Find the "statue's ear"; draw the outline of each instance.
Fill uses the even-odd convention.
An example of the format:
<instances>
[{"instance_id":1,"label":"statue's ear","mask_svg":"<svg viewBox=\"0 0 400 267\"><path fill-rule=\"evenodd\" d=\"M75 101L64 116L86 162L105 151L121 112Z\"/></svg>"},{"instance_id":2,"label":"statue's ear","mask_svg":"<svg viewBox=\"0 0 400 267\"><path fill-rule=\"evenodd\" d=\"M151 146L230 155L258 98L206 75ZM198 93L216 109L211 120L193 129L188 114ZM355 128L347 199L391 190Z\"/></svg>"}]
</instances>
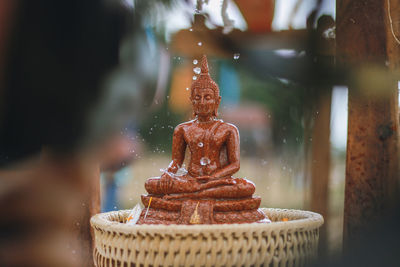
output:
<instances>
[{"instance_id":1,"label":"statue's ear","mask_svg":"<svg viewBox=\"0 0 400 267\"><path fill-rule=\"evenodd\" d=\"M214 115L215 116L217 117L218 115L218 110L221 99L221 96L219 96L217 100L217 102L215 106Z\"/></svg>"},{"instance_id":2,"label":"statue's ear","mask_svg":"<svg viewBox=\"0 0 400 267\"><path fill-rule=\"evenodd\" d=\"M193 103L192 95L190 93L189 99L192 105L192 117L195 118L196 118L197 115L195 111L194 112Z\"/></svg>"}]
</instances>

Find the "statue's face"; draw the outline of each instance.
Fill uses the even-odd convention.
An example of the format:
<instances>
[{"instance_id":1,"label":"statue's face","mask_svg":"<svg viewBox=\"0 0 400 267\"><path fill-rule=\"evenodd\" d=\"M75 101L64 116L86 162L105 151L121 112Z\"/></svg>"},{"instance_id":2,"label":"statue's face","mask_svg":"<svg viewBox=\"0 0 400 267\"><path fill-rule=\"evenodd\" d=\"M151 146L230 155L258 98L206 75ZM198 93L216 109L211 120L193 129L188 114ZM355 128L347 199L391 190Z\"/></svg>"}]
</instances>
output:
<instances>
[{"instance_id":1,"label":"statue's face","mask_svg":"<svg viewBox=\"0 0 400 267\"><path fill-rule=\"evenodd\" d=\"M193 109L194 113L201 116L214 115L215 115L216 111L218 108L219 102L219 98L214 95L214 91L213 90L209 88L203 89L199 89L195 88L193 93L192 100Z\"/></svg>"}]
</instances>

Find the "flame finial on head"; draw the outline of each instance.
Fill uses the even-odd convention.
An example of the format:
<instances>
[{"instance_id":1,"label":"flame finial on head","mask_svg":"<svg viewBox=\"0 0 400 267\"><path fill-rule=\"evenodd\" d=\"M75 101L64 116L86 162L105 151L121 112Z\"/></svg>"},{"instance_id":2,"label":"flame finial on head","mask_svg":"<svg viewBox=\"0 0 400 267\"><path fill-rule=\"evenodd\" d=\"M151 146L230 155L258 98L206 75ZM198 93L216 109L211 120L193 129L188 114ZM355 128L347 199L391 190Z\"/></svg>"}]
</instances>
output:
<instances>
[{"instance_id":1,"label":"flame finial on head","mask_svg":"<svg viewBox=\"0 0 400 267\"><path fill-rule=\"evenodd\" d=\"M195 88L200 89L204 89L208 88L213 90L215 94L216 97L219 97L219 88L216 82L210 77L209 72L208 63L206 55L203 55L202 59L201 60L201 71L200 75L198 75L197 79L192 82L191 89L191 93L193 94Z\"/></svg>"},{"instance_id":2,"label":"flame finial on head","mask_svg":"<svg viewBox=\"0 0 400 267\"><path fill-rule=\"evenodd\" d=\"M208 69L208 63L206 55L203 55L201 62L201 74L208 74L209 70Z\"/></svg>"}]
</instances>

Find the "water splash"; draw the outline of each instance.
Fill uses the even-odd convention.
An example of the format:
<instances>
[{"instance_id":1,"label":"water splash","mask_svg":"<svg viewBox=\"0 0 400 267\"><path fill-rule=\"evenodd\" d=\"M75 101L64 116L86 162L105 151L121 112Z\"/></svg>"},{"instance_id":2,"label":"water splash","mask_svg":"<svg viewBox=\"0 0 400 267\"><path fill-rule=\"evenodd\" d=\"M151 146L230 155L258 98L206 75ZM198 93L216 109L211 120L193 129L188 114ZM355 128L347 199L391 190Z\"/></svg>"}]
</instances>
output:
<instances>
[{"instance_id":1,"label":"water splash","mask_svg":"<svg viewBox=\"0 0 400 267\"><path fill-rule=\"evenodd\" d=\"M208 157L203 157L200 159L200 163L202 166L206 166L206 165L210 164L211 161L210 160Z\"/></svg>"},{"instance_id":2,"label":"water splash","mask_svg":"<svg viewBox=\"0 0 400 267\"><path fill-rule=\"evenodd\" d=\"M184 166L180 168L179 168L176 173L169 172L167 169L160 169L160 171L168 175L173 178L181 177L186 175L188 172Z\"/></svg>"},{"instance_id":3,"label":"water splash","mask_svg":"<svg viewBox=\"0 0 400 267\"><path fill-rule=\"evenodd\" d=\"M182 167L180 168L179 168L175 175L179 177L185 176L188 172L186 169L187 168Z\"/></svg>"},{"instance_id":4,"label":"water splash","mask_svg":"<svg viewBox=\"0 0 400 267\"><path fill-rule=\"evenodd\" d=\"M168 175L173 178L175 178L176 174L173 173L168 171L167 169L162 169L161 167L160 171L164 174L164 173Z\"/></svg>"}]
</instances>

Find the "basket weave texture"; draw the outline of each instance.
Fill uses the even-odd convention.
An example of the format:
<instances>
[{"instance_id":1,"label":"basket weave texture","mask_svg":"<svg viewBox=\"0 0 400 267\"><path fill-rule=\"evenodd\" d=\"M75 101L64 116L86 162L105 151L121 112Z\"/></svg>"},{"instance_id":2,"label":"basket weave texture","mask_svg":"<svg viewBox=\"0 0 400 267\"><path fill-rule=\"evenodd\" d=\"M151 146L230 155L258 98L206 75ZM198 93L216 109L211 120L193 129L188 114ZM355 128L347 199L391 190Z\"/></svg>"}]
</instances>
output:
<instances>
[{"instance_id":1,"label":"basket weave texture","mask_svg":"<svg viewBox=\"0 0 400 267\"><path fill-rule=\"evenodd\" d=\"M125 266L129 267L134 266L303 266L311 262L317 256L319 228L323 223L323 217L316 213L305 211L263 208L263 210L273 223L232 224L214 225L139 225L131 226L123 223L131 210L109 212L95 215L90 219L95 235L95 241L94 260L97 267ZM281 221L285 217L290 221Z\"/></svg>"}]
</instances>

